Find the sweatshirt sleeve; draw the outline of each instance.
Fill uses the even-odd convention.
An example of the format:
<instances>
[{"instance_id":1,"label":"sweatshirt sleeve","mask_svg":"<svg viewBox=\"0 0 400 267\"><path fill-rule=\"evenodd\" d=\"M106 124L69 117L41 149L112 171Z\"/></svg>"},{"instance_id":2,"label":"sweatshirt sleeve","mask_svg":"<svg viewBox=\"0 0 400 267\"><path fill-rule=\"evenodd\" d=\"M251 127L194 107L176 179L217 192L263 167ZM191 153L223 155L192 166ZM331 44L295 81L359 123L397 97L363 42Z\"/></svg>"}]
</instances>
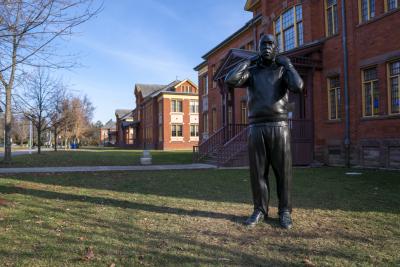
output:
<instances>
[{"instance_id":1,"label":"sweatshirt sleeve","mask_svg":"<svg viewBox=\"0 0 400 267\"><path fill-rule=\"evenodd\" d=\"M226 84L230 87L246 87L249 85L250 77L250 73L248 69L249 65L250 65L250 61L245 61L230 71L225 78L225 84Z\"/></svg>"}]
</instances>

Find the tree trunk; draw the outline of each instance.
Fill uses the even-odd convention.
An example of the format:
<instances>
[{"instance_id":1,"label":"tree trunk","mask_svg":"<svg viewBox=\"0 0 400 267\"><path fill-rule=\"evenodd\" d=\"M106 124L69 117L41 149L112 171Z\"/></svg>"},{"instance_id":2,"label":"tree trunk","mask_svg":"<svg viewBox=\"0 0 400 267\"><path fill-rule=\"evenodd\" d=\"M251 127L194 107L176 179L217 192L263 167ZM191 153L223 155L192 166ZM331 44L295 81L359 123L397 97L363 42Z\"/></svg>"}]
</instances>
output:
<instances>
[{"instance_id":1,"label":"tree trunk","mask_svg":"<svg viewBox=\"0 0 400 267\"><path fill-rule=\"evenodd\" d=\"M58 152L57 151L57 127L54 127L54 151Z\"/></svg>"},{"instance_id":2,"label":"tree trunk","mask_svg":"<svg viewBox=\"0 0 400 267\"><path fill-rule=\"evenodd\" d=\"M37 127L37 137L38 145L37 143L38 148L38 152L36 153L41 154L41 126L39 122L39 127Z\"/></svg>"},{"instance_id":3,"label":"tree trunk","mask_svg":"<svg viewBox=\"0 0 400 267\"><path fill-rule=\"evenodd\" d=\"M11 113L12 115L11 108L11 86L13 86L9 84L6 88L6 102L5 121L5 147L4 162L7 163L11 163Z\"/></svg>"}]
</instances>

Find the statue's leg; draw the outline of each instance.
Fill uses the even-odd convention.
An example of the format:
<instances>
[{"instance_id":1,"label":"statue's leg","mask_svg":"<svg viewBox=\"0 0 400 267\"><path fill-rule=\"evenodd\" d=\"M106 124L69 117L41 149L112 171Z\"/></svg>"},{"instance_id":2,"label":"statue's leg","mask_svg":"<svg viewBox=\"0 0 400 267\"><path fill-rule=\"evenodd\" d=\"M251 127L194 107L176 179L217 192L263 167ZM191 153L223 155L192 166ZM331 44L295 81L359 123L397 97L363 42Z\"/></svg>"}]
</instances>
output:
<instances>
[{"instance_id":1,"label":"statue's leg","mask_svg":"<svg viewBox=\"0 0 400 267\"><path fill-rule=\"evenodd\" d=\"M277 190L278 197L279 203L278 209L280 214L284 212L288 212L291 213L292 209L291 197L292 169L292 160L290 142L290 131L287 125L279 127L274 127L273 139L271 144L272 148L271 153L271 164L276 178Z\"/></svg>"},{"instance_id":2,"label":"statue's leg","mask_svg":"<svg viewBox=\"0 0 400 267\"><path fill-rule=\"evenodd\" d=\"M266 178L268 177L269 162L269 158L267 156L267 149L264 136L266 131L268 127L254 126L250 128L248 140L249 162L250 168L250 176L252 192L253 198L254 210L259 210L267 216L268 214L269 190L268 182Z\"/></svg>"}]
</instances>

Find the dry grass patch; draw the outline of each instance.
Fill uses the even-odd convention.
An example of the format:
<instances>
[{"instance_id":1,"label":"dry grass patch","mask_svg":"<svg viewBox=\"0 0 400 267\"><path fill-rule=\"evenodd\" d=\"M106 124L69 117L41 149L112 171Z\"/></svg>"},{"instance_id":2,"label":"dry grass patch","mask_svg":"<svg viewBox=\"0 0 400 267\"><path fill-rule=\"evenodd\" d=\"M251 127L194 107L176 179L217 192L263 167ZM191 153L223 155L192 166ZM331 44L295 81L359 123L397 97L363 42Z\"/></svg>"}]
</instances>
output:
<instances>
[{"instance_id":1,"label":"dry grass patch","mask_svg":"<svg viewBox=\"0 0 400 267\"><path fill-rule=\"evenodd\" d=\"M0 260L3 266L109 266L113 263L117 266L276 266L371 266L400 264L398 250L400 244L399 185L398 172L368 171L361 176L353 177L344 175L346 169L334 168L318 169L299 169L295 170L294 195L295 209L293 215L295 227L289 231L280 228L277 219L276 198L272 200L271 219L251 229L244 227L242 222L251 211L250 192L247 170L219 170L112 173L25 175L6 176L0 179L0 197L14 204L0 207Z\"/></svg>"}]
</instances>

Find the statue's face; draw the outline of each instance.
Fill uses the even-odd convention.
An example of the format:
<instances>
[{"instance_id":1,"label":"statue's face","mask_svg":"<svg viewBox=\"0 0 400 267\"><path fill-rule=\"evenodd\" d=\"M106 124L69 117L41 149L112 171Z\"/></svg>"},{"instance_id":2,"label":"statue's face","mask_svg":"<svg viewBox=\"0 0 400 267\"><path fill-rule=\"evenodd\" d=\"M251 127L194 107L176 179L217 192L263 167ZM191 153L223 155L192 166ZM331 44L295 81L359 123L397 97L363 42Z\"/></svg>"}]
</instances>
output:
<instances>
[{"instance_id":1,"label":"statue's face","mask_svg":"<svg viewBox=\"0 0 400 267\"><path fill-rule=\"evenodd\" d=\"M259 50L261 55L263 59L268 60L273 60L271 59L275 58L276 52L276 41L274 36L269 34L268 35L264 35L260 40L259 45Z\"/></svg>"}]
</instances>

